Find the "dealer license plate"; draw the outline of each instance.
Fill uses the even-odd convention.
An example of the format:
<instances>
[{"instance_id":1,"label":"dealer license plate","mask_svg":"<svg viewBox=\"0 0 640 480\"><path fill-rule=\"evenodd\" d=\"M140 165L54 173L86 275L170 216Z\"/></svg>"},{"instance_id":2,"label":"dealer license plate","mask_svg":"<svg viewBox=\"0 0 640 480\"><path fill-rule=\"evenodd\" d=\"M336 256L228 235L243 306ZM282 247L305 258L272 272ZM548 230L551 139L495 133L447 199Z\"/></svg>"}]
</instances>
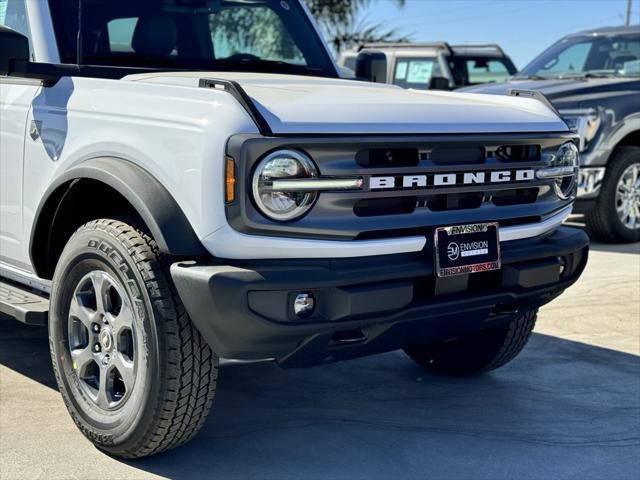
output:
<instances>
[{"instance_id":1,"label":"dealer license plate","mask_svg":"<svg viewBox=\"0 0 640 480\"><path fill-rule=\"evenodd\" d=\"M500 248L497 223L485 223L437 228L435 232L434 246L436 271L437 277L445 277L500 269L501 265L500 256Z\"/></svg>"}]
</instances>

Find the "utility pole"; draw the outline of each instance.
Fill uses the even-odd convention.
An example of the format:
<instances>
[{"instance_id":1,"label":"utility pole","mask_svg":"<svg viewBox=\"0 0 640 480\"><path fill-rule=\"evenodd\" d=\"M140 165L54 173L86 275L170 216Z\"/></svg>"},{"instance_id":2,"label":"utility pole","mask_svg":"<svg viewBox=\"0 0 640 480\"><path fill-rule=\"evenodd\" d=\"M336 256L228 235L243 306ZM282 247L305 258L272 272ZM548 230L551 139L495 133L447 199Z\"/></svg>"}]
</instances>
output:
<instances>
[{"instance_id":1,"label":"utility pole","mask_svg":"<svg viewBox=\"0 0 640 480\"><path fill-rule=\"evenodd\" d=\"M631 18L632 4L632 0L627 0L627 6L625 20L625 25L628 26L630 25Z\"/></svg>"}]
</instances>

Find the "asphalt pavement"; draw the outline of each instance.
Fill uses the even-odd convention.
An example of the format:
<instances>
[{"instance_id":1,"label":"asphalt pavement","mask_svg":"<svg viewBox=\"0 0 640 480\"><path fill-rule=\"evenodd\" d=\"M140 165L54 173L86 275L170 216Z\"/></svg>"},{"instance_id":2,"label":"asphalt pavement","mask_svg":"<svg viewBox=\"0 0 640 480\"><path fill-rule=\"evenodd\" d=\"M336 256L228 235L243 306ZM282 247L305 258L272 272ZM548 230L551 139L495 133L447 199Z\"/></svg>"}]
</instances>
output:
<instances>
[{"instance_id":1,"label":"asphalt pavement","mask_svg":"<svg viewBox=\"0 0 640 480\"><path fill-rule=\"evenodd\" d=\"M120 461L98 451L76 430L59 397L51 369L45 329L25 326L5 317L0 319L0 479L86 479L167 478L262 479L438 479L587 478L640 479L640 244L617 246L595 244L584 277L562 297L542 310L536 331L523 354L504 368L478 378L454 379L426 374L399 352L304 370L282 370L271 363L223 367L213 412L195 441L171 452L139 461Z\"/></svg>"}]
</instances>

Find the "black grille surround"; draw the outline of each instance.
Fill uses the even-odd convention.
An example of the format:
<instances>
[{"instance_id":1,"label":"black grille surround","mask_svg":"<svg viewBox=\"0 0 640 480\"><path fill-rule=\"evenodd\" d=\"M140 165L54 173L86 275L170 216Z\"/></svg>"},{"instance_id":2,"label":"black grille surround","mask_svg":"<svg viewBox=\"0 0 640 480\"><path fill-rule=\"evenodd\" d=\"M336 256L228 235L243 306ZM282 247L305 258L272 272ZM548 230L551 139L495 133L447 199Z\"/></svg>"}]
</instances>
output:
<instances>
[{"instance_id":1,"label":"black grille surround","mask_svg":"<svg viewBox=\"0 0 640 480\"><path fill-rule=\"evenodd\" d=\"M230 225L241 233L256 235L337 240L385 238L405 236L410 232L419 231L427 234L437 226L452 225L489 221L497 221L504 225L516 225L547 217L571 203L560 199L554 193L553 180L533 180L449 186L434 186L430 179L427 187L372 190L370 184L371 177L386 176L425 175L430 178L438 174L486 173L509 170L530 169L535 170L551 166L555 152L564 142L577 140L576 134L568 132L557 133L485 134L405 136L328 136L264 137L252 134L235 135L228 140L227 153L236 163L237 193L235 202L226 205L226 214ZM278 149L300 150L316 162L321 177L363 177L365 187L360 191L322 192L313 208L303 218L289 222L277 222L264 217L256 207L251 196L251 181L255 167L264 156Z\"/></svg>"}]
</instances>

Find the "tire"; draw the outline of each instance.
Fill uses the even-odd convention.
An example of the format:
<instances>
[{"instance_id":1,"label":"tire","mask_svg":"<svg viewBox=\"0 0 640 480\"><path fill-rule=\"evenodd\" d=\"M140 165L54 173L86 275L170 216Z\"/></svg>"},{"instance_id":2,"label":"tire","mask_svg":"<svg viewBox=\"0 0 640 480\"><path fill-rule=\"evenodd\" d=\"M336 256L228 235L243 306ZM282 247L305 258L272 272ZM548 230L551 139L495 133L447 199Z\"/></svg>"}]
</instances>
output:
<instances>
[{"instance_id":1,"label":"tire","mask_svg":"<svg viewBox=\"0 0 640 480\"><path fill-rule=\"evenodd\" d=\"M160 254L153 238L121 221L102 219L85 224L77 230L64 248L55 272L50 302L49 339L54 372L64 402L77 427L98 448L112 455L125 458L139 458L171 449L189 441L202 426L211 407L216 387L218 359L192 324L179 298L168 271L169 259Z\"/></svg>"},{"instance_id":2,"label":"tire","mask_svg":"<svg viewBox=\"0 0 640 480\"><path fill-rule=\"evenodd\" d=\"M593 209L589 210L586 214L586 221L589 233L592 238L611 243L628 243L640 241L640 222L636 228L630 228L623 223L617 211L618 203L616 196L620 179L630 167L636 165L640 167L640 147L634 146L624 146L618 148L610 160L603 181L600 194ZM636 196L635 204L637 209L640 210L640 196ZM640 183L636 188L636 195L640 195Z\"/></svg>"},{"instance_id":3,"label":"tire","mask_svg":"<svg viewBox=\"0 0 640 480\"><path fill-rule=\"evenodd\" d=\"M427 345L419 345L404 349L408 356L428 371L441 374L456 376L464 376L482 373L499 368L514 359L522 350L526 344L535 325L538 310L531 310L516 316L503 326L485 330L471 335L448 341Z\"/></svg>"}]
</instances>

